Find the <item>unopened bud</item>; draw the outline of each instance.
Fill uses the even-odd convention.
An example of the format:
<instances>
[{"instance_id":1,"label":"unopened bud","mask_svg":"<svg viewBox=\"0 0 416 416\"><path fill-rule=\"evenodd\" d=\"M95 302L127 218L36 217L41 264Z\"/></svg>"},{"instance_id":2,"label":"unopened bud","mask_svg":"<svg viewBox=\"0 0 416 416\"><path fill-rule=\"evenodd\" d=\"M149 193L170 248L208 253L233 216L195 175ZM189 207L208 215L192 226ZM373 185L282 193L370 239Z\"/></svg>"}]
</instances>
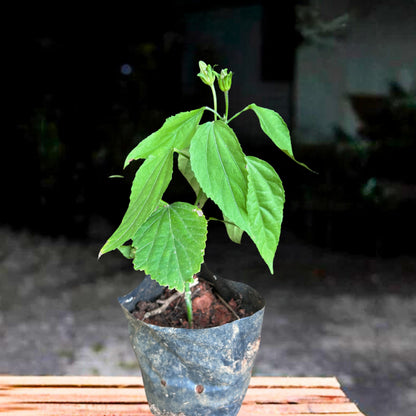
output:
<instances>
[{"instance_id":1,"label":"unopened bud","mask_svg":"<svg viewBox=\"0 0 416 416\"><path fill-rule=\"evenodd\" d=\"M205 84L211 86L214 84L217 73L215 72L211 66L202 61L199 61L199 64L200 72L197 74Z\"/></svg>"},{"instance_id":2,"label":"unopened bud","mask_svg":"<svg viewBox=\"0 0 416 416\"><path fill-rule=\"evenodd\" d=\"M233 72L231 70L228 74L228 70L227 68L222 70L218 77L218 83L220 90L224 92L229 91L231 87L232 79Z\"/></svg>"}]
</instances>

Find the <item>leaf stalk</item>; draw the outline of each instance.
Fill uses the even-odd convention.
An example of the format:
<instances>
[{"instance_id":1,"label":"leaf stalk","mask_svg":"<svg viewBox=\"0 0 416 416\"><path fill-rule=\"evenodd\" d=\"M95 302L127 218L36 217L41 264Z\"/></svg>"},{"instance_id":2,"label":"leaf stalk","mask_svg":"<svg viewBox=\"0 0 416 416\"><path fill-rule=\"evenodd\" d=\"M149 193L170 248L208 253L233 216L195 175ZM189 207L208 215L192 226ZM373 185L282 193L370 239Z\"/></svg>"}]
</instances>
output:
<instances>
[{"instance_id":1,"label":"leaf stalk","mask_svg":"<svg viewBox=\"0 0 416 416\"><path fill-rule=\"evenodd\" d=\"M221 117L221 115L215 110L207 106L206 105L205 109L212 112L213 114L214 112L214 116L215 114L218 118L223 119L223 117Z\"/></svg>"},{"instance_id":2,"label":"leaf stalk","mask_svg":"<svg viewBox=\"0 0 416 416\"><path fill-rule=\"evenodd\" d=\"M244 112L250 109L249 106L246 106L244 109L237 113L227 121L225 122L228 124L234 119Z\"/></svg>"}]
</instances>

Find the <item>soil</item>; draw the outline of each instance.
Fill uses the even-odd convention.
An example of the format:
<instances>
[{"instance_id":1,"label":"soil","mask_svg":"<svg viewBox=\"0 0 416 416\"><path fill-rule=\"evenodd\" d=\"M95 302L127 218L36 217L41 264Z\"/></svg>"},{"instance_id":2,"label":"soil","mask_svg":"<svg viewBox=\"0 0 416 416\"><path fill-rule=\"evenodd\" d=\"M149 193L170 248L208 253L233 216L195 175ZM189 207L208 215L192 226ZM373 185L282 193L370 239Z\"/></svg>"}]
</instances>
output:
<instances>
[{"instance_id":1,"label":"soil","mask_svg":"<svg viewBox=\"0 0 416 416\"><path fill-rule=\"evenodd\" d=\"M199 280L197 284L191 287L193 315L193 329L200 329L209 328L222 325L249 315L241 306L241 299L232 298L227 303L207 281ZM142 320L147 323L164 327L189 328L184 298L183 294L175 299L176 290L171 290L166 288L161 296L153 302L140 301L136 306L136 310L132 313L137 319ZM173 299L167 308L161 311L154 316L146 317L146 313L156 310L162 306L165 302L169 302L169 299Z\"/></svg>"}]
</instances>

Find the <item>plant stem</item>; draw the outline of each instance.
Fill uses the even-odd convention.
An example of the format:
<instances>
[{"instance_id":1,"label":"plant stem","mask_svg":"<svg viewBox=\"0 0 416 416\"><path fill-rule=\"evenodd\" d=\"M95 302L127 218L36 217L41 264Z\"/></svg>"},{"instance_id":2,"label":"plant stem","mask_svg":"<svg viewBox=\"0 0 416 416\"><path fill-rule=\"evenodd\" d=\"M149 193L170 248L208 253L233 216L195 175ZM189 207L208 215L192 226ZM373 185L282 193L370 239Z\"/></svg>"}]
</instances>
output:
<instances>
[{"instance_id":1,"label":"plant stem","mask_svg":"<svg viewBox=\"0 0 416 416\"><path fill-rule=\"evenodd\" d=\"M188 322L189 328L192 328L193 324L193 318L192 305L191 294L190 285L189 283L185 283L185 291L184 296L186 307Z\"/></svg>"},{"instance_id":2,"label":"plant stem","mask_svg":"<svg viewBox=\"0 0 416 416\"><path fill-rule=\"evenodd\" d=\"M224 92L225 100L225 109L224 122L227 123L229 108L229 92L227 91Z\"/></svg>"},{"instance_id":3,"label":"plant stem","mask_svg":"<svg viewBox=\"0 0 416 416\"><path fill-rule=\"evenodd\" d=\"M217 120L217 97L215 87L213 83L211 86L212 96L213 94L214 110L214 120Z\"/></svg>"}]
</instances>

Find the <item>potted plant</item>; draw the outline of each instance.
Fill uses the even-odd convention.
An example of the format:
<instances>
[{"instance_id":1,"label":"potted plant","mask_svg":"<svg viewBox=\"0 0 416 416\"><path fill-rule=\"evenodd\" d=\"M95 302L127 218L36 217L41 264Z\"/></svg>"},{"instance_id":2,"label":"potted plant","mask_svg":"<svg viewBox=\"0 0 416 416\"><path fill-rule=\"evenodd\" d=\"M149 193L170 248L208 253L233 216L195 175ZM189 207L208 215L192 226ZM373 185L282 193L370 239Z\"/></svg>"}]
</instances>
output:
<instances>
[{"instance_id":1,"label":"potted plant","mask_svg":"<svg viewBox=\"0 0 416 416\"><path fill-rule=\"evenodd\" d=\"M138 358L151 411L156 415L237 415L250 380L250 374L259 345L264 306L264 300L255 290L244 284L220 278L208 271L204 263L204 255L208 222L214 219L205 217L203 209L206 202L211 199L221 210L228 235L233 242L240 243L244 231L249 235L272 273L274 256L278 245L283 214L284 192L281 180L271 165L261 159L245 155L230 124L238 115L250 110L257 115L261 128L277 147L294 160L288 128L279 114L272 110L251 104L229 118L229 94L233 73L226 69L216 72L212 66L200 61L198 77L212 90L213 108L204 106L195 110L179 113L167 119L161 128L140 142L127 156L125 166L138 159L144 159L136 174L132 184L129 205L120 225L101 249L100 255L116 249L132 261L135 269L144 271L147 276L140 286L119 300L128 319L131 342ZM205 313L198 290L211 290L232 316L227 323L196 324L196 318L200 319ZM171 180L175 158L179 169L195 193L195 202L164 202L163 196ZM152 316L161 315L182 297L186 314L175 327L148 320ZM219 115L217 104L216 83L225 96L225 115ZM144 313L138 312L138 305L147 308L150 302L158 306ZM204 112L212 112L213 120L200 124Z\"/></svg>"}]
</instances>

